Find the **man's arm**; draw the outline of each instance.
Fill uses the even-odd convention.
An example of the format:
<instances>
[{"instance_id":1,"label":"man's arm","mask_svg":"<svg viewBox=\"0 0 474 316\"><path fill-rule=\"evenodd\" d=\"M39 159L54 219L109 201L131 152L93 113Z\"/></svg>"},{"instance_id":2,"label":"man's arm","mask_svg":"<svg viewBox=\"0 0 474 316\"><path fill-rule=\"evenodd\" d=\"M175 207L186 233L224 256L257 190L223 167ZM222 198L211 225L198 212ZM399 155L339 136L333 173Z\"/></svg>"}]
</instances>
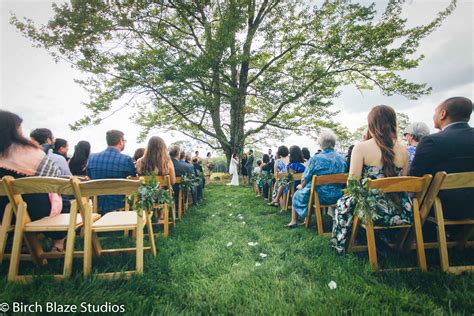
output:
<instances>
[{"instance_id":1,"label":"man's arm","mask_svg":"<svg viewBox=\"0 0 474 316\"><path fill-rule=\"evenodd\" d=\"M413 161L411 165L409 174L412 176L422 176L425 174L433 174L433 168L435 165L439 155L439 152L436 151L436 147L432 138L426 135L420 142L416 148L416 152Z\"/></svg>"}]
</instances>

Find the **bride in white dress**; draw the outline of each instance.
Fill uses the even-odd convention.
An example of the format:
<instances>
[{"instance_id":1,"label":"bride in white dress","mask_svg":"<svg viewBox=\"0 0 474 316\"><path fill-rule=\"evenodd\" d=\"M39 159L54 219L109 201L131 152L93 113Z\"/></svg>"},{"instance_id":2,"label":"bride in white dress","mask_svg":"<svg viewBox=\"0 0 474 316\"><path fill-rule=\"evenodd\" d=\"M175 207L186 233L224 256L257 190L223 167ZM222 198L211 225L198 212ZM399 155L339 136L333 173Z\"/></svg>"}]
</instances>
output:
<instances>
[{"instance_id":1,"label":"bride in white dress","mask_svg":"<svg viewBox=\"0 0 474 316\"><path fill-rule=\"evenodd\" d=\"M232 180L230 184L229 182L228 185L232 185L237 186L239 185L238 167L239 165L237 160L237 156L238 155L234 154L233 155L230 162L229 168L229 172L232 176Z\"/></svg>"}]
</instances>

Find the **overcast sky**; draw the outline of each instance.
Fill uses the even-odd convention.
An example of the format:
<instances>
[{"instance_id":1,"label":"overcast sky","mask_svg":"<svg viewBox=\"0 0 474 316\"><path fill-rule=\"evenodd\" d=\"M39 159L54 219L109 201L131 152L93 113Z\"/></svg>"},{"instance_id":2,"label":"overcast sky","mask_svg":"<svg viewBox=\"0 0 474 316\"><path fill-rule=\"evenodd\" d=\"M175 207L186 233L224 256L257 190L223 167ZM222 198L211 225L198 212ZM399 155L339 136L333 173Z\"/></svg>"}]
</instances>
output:
<instances>
[{"instance_id":1,"label":"overcast sky","mask_svg":"<svg viewBox=\"0 0 474 316\"><path fill-rule=\"evenodd\" d=\"M0 0L1 71L0 96L0 108L12 111L24 118L23 129L27 134L36 127L49 127L56 136L67 139L72 150L74 144L81 140L88 140L92 145L93 153L105 149L105 132L111 128L122 129L126 134L127 144L126 153L132 153L138 146L145 146L136 142L140 127L133 124L129 118L131 113L127 110L121 111L104 121L98 126L90 126L76 132L71 131L67 126L88 112L80 103L88 100L88 94L72 80L82 75L64 62L56 64L44 49L32 48L32 43L9 24L10 12L14 12L19 17L29 17L38 24L45 24L52 15L51 1L35 0L18 0L12 1ZM408 114L412 121L424 121L432 128L433 108L446 98L454 96L465 96L472 99L474 88L474 29L473 25L474 5L473 0L459 0L458 6L454 13L446 19L443 25L420 44L419 52L427 56L417 69L405 72L403 77L418 82L427 82L433 89L432 94L415 101L407 100L402 97L384 97L377 91L373 91L361 93L352 87L343 87L343 93L335 102L335 108L341 111L336 119L353 131L366 123L367 114L371 107L377 104L385 104L393 106L397 111ZM432 20L436 13L446 7L449 1L407 0L403 13L411 26L427 23ZM297 144L301 146L309 146L313 153L317 145L306 136L290 136L285 141L286 145ZM168 144L179 139L186 139L181 134L160 134ZM385 1L377 1L377 8L383 8ZM201 152L207 151L206 146L201 146Z\"/></svg>"}]
</instances>

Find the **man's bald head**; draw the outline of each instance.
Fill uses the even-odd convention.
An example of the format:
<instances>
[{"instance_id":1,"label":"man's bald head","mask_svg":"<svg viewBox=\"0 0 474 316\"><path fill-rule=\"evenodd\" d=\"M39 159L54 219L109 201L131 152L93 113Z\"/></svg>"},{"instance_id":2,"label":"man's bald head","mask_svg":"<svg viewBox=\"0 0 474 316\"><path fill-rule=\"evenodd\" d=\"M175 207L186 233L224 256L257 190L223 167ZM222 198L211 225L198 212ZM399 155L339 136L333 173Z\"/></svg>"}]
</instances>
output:
<instances>
[{"instance_id":1,"label":"man's bald head","mask_svg":"<svg viewBox=\"0 0 474 316\"><path fill-rule=\"evenodd\" d=\"M442 102L436 109L433 118L435 128L441 129L445 126L451 123L458 122L468 122L470 118L473 108L472 102L470 99L463 97L452 97Z\"/></svg>"}]
</instances>

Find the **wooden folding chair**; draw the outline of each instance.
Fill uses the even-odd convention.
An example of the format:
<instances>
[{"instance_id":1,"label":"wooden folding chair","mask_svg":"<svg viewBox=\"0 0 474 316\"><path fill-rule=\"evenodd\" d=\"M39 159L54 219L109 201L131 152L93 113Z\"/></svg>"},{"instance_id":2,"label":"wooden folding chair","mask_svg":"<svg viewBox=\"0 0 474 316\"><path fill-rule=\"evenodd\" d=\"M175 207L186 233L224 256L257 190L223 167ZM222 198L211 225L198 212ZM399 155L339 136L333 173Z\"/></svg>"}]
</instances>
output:
<instances>
[{"instance_id":1,"label":"wooden folding chair","mask_svg":"<svg viewBox=\"0 0 474 316\"><path fill-rule=\"evenodd\" d=\"M367 189L377 189L387 193L413 193L413 224L407 224L392 226L377 226L373 224L372 219L363 224L356 213L354 214L353 221L353 226L351 236L347 246L347 252L368 250L369 260L371 265L374 270L378 270L378 264L375 239L375 230L398 229L407 229L414 228L416 236L416 246L418 262L418 267L423 271L427 271L427 266L423 238L421 227L421 220L419 206L419 202L425 194L430 184L432 177L431 175L426 175L422 177L408 177L408 176L384 178L375 180L369 180L367 183ZM354 246L354 244L359 226L361 226L366 230L367 242L367 246ZM414 268L401 268L395 270L410 270ZM401 249L401 242L397 245L391 245Z\"/></svg>"},{"instance_id":2,"label":"wooden folding chair","mask_svg":"<svg viewBox=\"0 0 474 316\"><path fill-rule=\"evenodd\" d=\"M282 172L274 175L275 179L275 184L278 184L278 180L281 179L282 179L287 176L287 172ZM283 192L279 200L280 209L283 210L285 209L285 204L284 204L280 201L286 201L286 196L287 194ZM276 191L278 195L278 192L280 187L276 185L275 186ZM269 201L273 202L273 195L271 195L271 200Z\"/></svg>"},{"instance_id":3,"label":"wooden folding chair","mask_svg":"<svg viewBox=\"0 0 474 316\"><path fill-rule=\"evenodd\" d=\"M440 265L442 271L457 274L467 271L474 272L474 265L466 266L450 266L448 252L448 248L456 247L460 250L465 248L474 246L474 242L468 239L474 234L474 218L469 218L452 220L444 219L442 202L438 196L440 191L458 189L474 189L474 172L468 172L447 174L446 172L437 172L423 202L421 209L421 214L422 218L426 218L426 221L435 224L437 228L437 248L439 249ZM463 230L459 235L456 241L447 242L445 228L447 225L452 226L457 225L464 226ZM429 216L429 212L434 204L434 217ZM472 204L472 201L467 202Z\"/></svg>"},{"instance_id":4,"label":"wooden folding chair","mask_svg":"<svg viewBox=\"0 0 474 316\"><path fill-rule=\"evenodd\" d=\"M94 223L91 219L92 214L92 208L85 197L105 195L128 195L136 193L141 184L141 180L115 179L106 179L86 181L81 183L74 176L71 180L73 190L79 208L84 215L84 276L86 277L91 273L92 265L92 247L98 257L103 254L112 254L122 252L136 252L136 269L131 271L121 272L99 273L97 277L106 278L112 278L123 275L129 278L133 273L143 274L143 254L145 250L151 250L154 256L156 256L156 248L150 216L146 211L142 211L141 216L135 211L115 211L107 213ZM103 249L98 238L97 234L105 232L126 231L129 230L136 231L136 247L132 248ZM150 243L150 247L144 247L144 228L146 224Z\"/></svg>"},{"instance_id":5,"label":"wooden folding chair","mask_svg":"<svg viewBox=\"0 0 474 316\"><path fill-rule=\"evenodd\" d=\"M2 221L0 228L0 265L3 261L4 255L8 237L8 233L14 231L14 225L12 225L13 209L11 203L8 203L5 207L4 213ZM7 197L8 195L6 188L4 187L3 180L0 179L0 197Z\"/></svg>"},{"instance_id":6,"label":"wooden folding chair","mask_svg":"<svg viewBox=\"0 0 474 316\"><path fill-rule=\"evenodd\" d=\"M312 178L312 182L308 206L307 216L305 220L305 227L308 228L309 226L311 215L311 209L314 208L316 221L316 232L321 235L330 235L330 232L324 232L323 221L323 209L326 214L329 207L336 207L336 204L327 204L321 205L319 199L316 187L327 184L338 184L345 185L347 182L348 174L333 174L329 175L325 175L321 176L314 175Z\"/></svg>"},{"instance_id":7,"label":"wooden folding chair","mask_svg":"<svg viewBox=\"0 0 474 316\"><path fill-rule=\"evenodd\" d=\"M29 214L30 210L34 209L35 205L27 205L22 198L21 194L44 193L54 193L72 195L73 191L69 180L60 178L42 177L28 177L17 179L8 176L3 178L5 187L9 196L10 204L16 206L16 220L13 244L8 277L8 281L26 281L31 279L32 275L19 275L19 266L21 255L22 242L24 238L34 262L39 265L47 265L47 258L60 258L64 256L64 267L62 275L54 275L55 278L62 279L71 276L74 251L74 244L76 233L76 229L83 226L83 214L77 212L78 208L75 200L71 201L71 208L69 214L61 214L54 216L49 216L32 222ZM66 248L64 253L44 253L42 248L39 242L38 235L45 232L62 232L67 232ZM92 220L96 220L101 216L97 214ZM82 255L82 252L77 252L78 255Z\"/></svg>"},{"instance_id":8,"label":"wooden folding chair","mask_svg":"<svg viewBox=\"0 0 474 316\"><path fill-rule=\"evenodd\" d=\"M285 210L288 210L290 198L292 198L295 191L295 187L293 183L292 185L290 185L288 189L288 193L286 197L286 201ZM302 174L304 173L293 173L292 176L294 181L300 181L302 178Z\"/></svg>"}]
</instances>

